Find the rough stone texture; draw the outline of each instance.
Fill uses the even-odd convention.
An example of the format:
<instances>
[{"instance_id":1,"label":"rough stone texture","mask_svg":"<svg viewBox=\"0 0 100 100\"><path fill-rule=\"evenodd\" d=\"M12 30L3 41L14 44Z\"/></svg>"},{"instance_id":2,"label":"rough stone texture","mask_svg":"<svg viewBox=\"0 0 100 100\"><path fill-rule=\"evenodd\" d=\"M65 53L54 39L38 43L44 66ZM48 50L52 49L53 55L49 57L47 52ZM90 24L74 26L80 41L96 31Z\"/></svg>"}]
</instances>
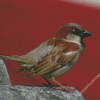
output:
<instances>
[{"instance_id":1,"label":"rough stone texture","mask_svg":"<svg viewBox=\"0 0 100 100\"><path fill-rule=\"evenodd\" d=\"M0 59L0 85L11 85L10 79L5 65L2 59Z\"/></svg>"},{"instance_id":2,"label":"rough stone texture","mask_svg":"<svg viewBox=\"0 0 100 100\"><path fill-rule=\"evenodd\" d=\"M0 100L84 100L81 94L82 93L77 92L79 91L77 90L73 93L69 93L65 91L61 91L53 89L54 88L46 87L37 87L21 86L13 86L5 85L1 85L0 88L1 91L2 89L2 92L0 92Z\"/></svg>"},{"instance_id":3,"label":"rough stone texture","mask_svg":"<svg viewBox=\"0 0 100 100\"><path fill-rule=\"evenodd\" d=\"M28 86L24 86L14 85L16 86L11 85L8 73L7 72L4 62L1 59L0 62L0 100L84 100L84 99L81 94L78 90L76 90L72 93L67 92L65 91L55 90L54 88L50 87L42 87Z\"/></svg>"}]
</instances>

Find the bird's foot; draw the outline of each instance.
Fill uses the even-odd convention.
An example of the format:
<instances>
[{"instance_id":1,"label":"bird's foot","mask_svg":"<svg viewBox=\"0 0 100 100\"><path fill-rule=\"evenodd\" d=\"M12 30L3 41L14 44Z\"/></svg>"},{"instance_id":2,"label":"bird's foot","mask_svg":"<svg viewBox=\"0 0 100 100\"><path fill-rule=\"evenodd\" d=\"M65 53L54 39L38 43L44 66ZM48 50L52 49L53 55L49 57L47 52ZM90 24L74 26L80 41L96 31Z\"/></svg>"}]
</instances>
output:
<instances>
[{"instance_id":1,"label":"bird's foot","mask_svg":"<svg viewBox=\"0 0 100 100\"><path fill-rule=\"evenodd\" d=\"M42 83L43 86L54 86L56 85L50 84Z\"/></svg>"},{"instance_id":2,"label":"bird's foot","mask_svg":"<svg viewBox=\"0 0 100 100\"><path fill-rule=\"evenodd\" d=\"M43 83L40 85L45 86L58 86L60 85L56 85L50 84ZM62 84L65 85L66 87L66 84Z\"/></svg>"},{"instance_id":3,"label":"bird's foot","mask_svg":"<svg viewBox=\"0 0 100 100\"><path fill-rule=\"evenodd\" d=\"M56 90L60 90L69 92L73 92L77 89L71 89L67 87L63 87L59 88L56 87Z\"/></svg>"}]
</instances>

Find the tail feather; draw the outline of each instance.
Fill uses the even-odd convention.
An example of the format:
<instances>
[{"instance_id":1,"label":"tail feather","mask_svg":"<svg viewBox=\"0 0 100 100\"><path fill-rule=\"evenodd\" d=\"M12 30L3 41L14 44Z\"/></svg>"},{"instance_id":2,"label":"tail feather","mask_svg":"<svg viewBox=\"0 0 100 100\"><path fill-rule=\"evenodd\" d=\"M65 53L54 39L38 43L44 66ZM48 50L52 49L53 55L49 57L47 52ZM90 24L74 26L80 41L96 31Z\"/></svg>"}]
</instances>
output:
<instances>
[{"instance_id":1,"label":"tail feather","mask_svg":"<svg viewBox=\"0 0 100 100\"><path fill-rule=\"evenodd\" d=\"M10 55L11 56L7 55L0 55L0 58L7 60L18 61L22 61L22 60L21 56L14 55L16 56Z\"/></svg>"}]
</instances>

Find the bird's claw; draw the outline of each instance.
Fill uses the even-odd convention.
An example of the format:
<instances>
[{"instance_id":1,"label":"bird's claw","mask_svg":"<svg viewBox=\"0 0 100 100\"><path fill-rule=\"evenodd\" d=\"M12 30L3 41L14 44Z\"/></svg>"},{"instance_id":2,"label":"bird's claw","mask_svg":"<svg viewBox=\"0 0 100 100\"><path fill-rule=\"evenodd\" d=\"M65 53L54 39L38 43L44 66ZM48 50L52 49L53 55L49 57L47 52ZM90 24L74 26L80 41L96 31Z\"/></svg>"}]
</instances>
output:
<instances>
[{"instance_id":1,"label":"bird's claw","mask_svg":"<svg viewBox=\"0 0 100 100\"><path fill-rule=\"evenodd\" d=\"M55 86L55 85L43 83L40 85L45 86Z\"/></svg>"},{"instance_id":2,"label":"bird's claw","mask_svg":"<svg viewBox=\"0 0 100 100\"><path fill-rule=\"evenodd\" d=\"M70 92L74 92L76 89L64 88L56 88L55 86L56 90L60 90Z\"/></svg>"},{"instance_id":3,"label":"bird's claw","mask_svg":"<svg viewBox=\"0 0 100 100\"><path fill-rule=\"evenodd\" d=\"M66 84L61 84L66 86L68 85Z\"/></svg>"},{"instance_id":4,"label":"bird's claw","mask_svg":"<svg viewBox=\"0 0 100 100\"><path fill-rule=\"evenodd\" d=\"M40 85L45 86L49 86L47 84L43 83Z\"/></svg>"}]
</instances>

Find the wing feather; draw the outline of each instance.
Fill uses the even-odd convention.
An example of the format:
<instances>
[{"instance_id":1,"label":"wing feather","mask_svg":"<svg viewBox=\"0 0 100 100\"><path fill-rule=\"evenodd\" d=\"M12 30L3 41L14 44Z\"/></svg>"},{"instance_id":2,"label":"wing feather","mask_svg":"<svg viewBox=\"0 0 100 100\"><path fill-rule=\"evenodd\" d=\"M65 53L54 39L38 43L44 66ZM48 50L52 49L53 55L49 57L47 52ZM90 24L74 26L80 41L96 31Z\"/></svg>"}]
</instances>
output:
<instances>
[{"instance_id":1,"label":"wing feather","mask_svg":"<svg viewBox=\"0 0 100 100\"><path fill-rule=\"evenodd\" d=\"M27 76L29 77L33 75L42 75L52 71L61 67L65 65L69 62L73 60L73 58L77 55L79 48L79 46L77 44L68 42L62 42L58 44L56 40L56 43L57 45L54 44L55 46L53 50L42 58L36 65L35 67L34 65L34 70L25 76L27 77ZM53 44L49 42L49 45ZM72 53L69 53L70 52Z\"/></svg>"}]
</instances>

